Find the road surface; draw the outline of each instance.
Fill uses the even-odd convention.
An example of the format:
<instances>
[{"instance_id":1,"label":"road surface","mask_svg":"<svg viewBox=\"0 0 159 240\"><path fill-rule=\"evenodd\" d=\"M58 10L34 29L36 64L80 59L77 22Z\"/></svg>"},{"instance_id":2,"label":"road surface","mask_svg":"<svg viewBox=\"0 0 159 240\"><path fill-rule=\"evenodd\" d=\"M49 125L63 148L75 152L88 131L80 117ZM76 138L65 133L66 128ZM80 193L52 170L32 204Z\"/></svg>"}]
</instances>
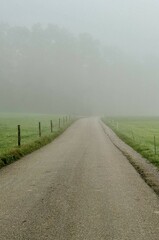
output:
<instances>
[{"instance_id":1,"label":"road surface","mask_svg":"<svg viewBox=\"0 0 159 240\"><path fill-rule=\"evenodd\" d=\"M85 118L77 121L63 134L52 143L15 163L0 170L0 239L3 240L66 240L159 240L159 200L156 194L146 184L128 161L116 147L111 142L104 132L97 118Z\"/></svg>"}]
</instances>

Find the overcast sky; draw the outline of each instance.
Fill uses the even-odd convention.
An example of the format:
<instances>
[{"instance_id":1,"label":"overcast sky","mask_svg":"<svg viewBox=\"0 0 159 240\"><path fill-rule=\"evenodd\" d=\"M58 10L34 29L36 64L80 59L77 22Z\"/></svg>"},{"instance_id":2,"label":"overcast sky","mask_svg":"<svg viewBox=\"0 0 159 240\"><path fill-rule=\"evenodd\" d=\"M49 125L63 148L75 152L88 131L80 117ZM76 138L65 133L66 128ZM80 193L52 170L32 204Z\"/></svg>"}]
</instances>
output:
<instances>
[{"instance_id":1,"label":"overcast sky","mask_svg":"<svg viewBox=\"0 0 159 240\"><path fill-rule=\"evenodd\" d=\"M159 55L159 33L158 29L159 17L159 0L0 0L0 22L7 22L13 25L31 25L38 22L43 24L52 23L65 27L75 33L88 32L106 44L119 47L124 51L131 53L138 57L148 55Z\"/></svg>"}]
</instances>

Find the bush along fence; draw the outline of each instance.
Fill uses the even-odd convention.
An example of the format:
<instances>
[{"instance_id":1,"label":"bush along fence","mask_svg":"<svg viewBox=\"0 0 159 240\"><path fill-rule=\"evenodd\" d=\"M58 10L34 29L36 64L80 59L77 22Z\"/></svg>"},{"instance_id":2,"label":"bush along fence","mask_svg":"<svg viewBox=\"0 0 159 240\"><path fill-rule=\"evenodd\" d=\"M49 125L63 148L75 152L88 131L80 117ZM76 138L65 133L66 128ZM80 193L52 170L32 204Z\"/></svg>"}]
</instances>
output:
<instances>
[{"instance_id":1,"label":"bush along fence","mask_svg":"<svg viewBox=\"0 0 159 240\"><path fill-rule=\"evenodd\" d=\"M56 124L52 119L48 124L49 128L47 129L49 130L46 134L46 131L43 131L43 126L41 121L37 122L37 137L33 140L31 140L27 143L23 142L23 125L17 125L17 144L15 141L14 147L9 148L5 153L0 154L0 168L15 161L28 154L32 152L49 143L62 133L65 129L71 125L71 124L76 119L69 116L64 116L56 120Z\"/></svg>"}]
</instances>

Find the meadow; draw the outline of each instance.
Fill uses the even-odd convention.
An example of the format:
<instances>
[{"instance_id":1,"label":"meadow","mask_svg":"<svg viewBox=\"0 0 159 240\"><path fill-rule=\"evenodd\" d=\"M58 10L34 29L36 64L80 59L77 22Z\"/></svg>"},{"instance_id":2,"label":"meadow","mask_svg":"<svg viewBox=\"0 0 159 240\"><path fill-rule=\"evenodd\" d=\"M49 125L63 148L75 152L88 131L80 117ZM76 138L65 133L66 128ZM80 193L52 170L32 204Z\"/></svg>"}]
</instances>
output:
<instances>
[{"instance_id":1,"label":"meadow","mask_svg":"<svg viewBox=\"0 0 159 240\"><path fill-rule=\"evenodd\" d=\"M0 113L0 159L3 159L3 157L9 155L13 152L18 151L18 138L18 134L17 125L21 125L21 152L22 156L24 152L28 153L41 146L44 145L49 142L59 134L69 125L69 117L67 117L67 123L66 121L66 117L64 116L47 115L37 114L18 114L4 113ZM41 139L39 136L39 121L41 124ZM53 133L51 133L51 121L52 119L53 127ZM60 119L60 124L61 128L59 128L59 117ZM23 152L24 148L25 146L25 152L24 150ZM32 147L32 150L28 150L31 149ZM27 146L27 151L26 149Z\"/></svg>"},{"instance_id":2,"label":"meadow","mask_svg":"<svg viewBox=\"0 0 159 240\"><path fill-rule=\"evenodd\" d=\"M149 117L136 118L129 117L121 118L118 117L114 118L104 118L103 121L125 142L132 147L144 157L154 164L159 167L159 117L147 118Z\"/></svg>"}]
</instances>

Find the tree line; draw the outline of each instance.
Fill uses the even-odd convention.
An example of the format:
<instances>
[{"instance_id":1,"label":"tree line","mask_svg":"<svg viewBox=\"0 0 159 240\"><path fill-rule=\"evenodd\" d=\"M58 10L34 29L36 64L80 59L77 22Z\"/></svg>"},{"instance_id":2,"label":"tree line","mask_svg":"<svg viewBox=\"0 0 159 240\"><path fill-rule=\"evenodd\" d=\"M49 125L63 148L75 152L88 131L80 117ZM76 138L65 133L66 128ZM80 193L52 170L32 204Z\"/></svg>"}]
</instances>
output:
<instances>
[{"instance_id":1,"label":"tree line","mask_svg":"<svg viewBox=\"0 0 159 240\"><path fill-rule=\"evenodd\" d=\"M141 88L143 79L150 79L146 77L152 73L137 63L134 59L124 54L120 50L103 45L89 34L85 33L75 36L67 30L56 25L49 24L45 27L39 24L36 24L30 28L19 26L10 26L6 24L0 24L0 111L50 112L59 113L90 114L96 112L102 112L107 111L111 113L112 109L116 110L122 108L127 98L133 98L132 92L139 96L140 92L136 88L136 83ZM125 111L128 107L129 106L125 106Z\"/></svg>"}]
</instances>

